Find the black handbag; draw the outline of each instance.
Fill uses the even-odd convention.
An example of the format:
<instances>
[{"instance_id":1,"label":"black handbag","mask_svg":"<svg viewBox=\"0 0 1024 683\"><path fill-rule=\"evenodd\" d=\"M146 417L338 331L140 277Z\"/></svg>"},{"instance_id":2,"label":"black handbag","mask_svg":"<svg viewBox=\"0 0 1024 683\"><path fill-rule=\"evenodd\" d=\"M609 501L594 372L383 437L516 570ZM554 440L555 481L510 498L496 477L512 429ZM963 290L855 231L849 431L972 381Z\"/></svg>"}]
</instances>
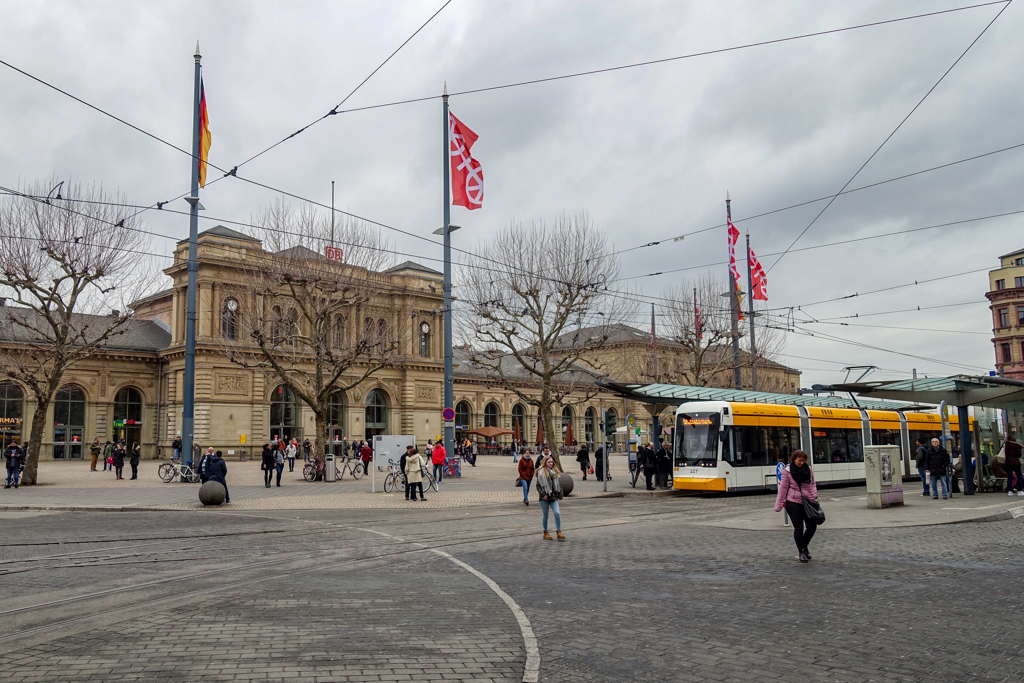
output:
<instances>
[{"instance_id":1,"label":"black handbag","mask_svg":"<svg viewBox=\"0 0 1024 683\"><path fill-rule=\"evenodd\" d=\"M817 501L810 501L803 497L802 490L802 485L798 484L802 499L805 516L807 520L817 525L821 525L827 520L824 512L820 505Z\"/></svg>"},{"instance_id":2,"label":"black handbag","mask_svg":"<svg viewBox=\"0 0 1024 683\"><path fill-rule=\"evenodd\" d=\"M517 488L521 487L521 478L517 478L516 477L514 486Z\"/></svg>"}]
</instances>

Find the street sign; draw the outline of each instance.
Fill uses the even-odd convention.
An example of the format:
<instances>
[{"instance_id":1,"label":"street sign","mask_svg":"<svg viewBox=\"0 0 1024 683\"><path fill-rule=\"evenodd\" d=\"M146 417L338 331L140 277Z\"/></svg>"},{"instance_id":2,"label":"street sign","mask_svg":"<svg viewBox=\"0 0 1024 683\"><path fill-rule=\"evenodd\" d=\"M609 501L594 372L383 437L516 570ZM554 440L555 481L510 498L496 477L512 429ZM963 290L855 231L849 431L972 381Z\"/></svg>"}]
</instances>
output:
<instances>
[{"instance_id":1,"label":"street sign","mask_svg":"<svg viewBox=\"0 0 1024 683\"><path fill-rule=\"evenodd\" d=\"M454 422L455 418L455 412L453 408L448 407L443 410L442 415L443 419L446 423L450 422ZM445 425L448 426L453 426L451 425Z\"/></svg>"},{"instance_id":2,"label":"street sign","mask_svg":"<svg viewBox=\"0 0 1024 683\"><path fill-rule=\"evenodd\" d=\"M627 425L631 428L633 428L636 424L636 420L635 415L631 414L628 414L626 420L627 418Z\"/></svg>"},{"instance_id":3,"label":"street sign","mask_svg":"<svg viewBox=\"0 0 1024 683\"><path fill-rule=\"evenodd\" d=\"M782 483L781 482L783 471L786 465L782 462L778 462L776 465L776 478L778 483Z\"/></svg>"},{"instance_id":4,"label":"street sign","mask_svg":"<svg viewBox=\"0 0 1024 683\"><path fill-rule=\"evenodd\" d=\"M455 424L454 421L445 421L443 426L445 429L450 428L455 428ZM443 441L443 437L438 439L439 441Z\"/></svg>"},{"instance_id":5,"label":"street sign","mask_svg":"<svg viewBox=\"0 0 1024 683\"><path fill-rule=\"evenodd\" d=\"M639 438L641 434L641 429L640 427L636 427L635 432L636 436Z\"/></svg>"}]
</instances>

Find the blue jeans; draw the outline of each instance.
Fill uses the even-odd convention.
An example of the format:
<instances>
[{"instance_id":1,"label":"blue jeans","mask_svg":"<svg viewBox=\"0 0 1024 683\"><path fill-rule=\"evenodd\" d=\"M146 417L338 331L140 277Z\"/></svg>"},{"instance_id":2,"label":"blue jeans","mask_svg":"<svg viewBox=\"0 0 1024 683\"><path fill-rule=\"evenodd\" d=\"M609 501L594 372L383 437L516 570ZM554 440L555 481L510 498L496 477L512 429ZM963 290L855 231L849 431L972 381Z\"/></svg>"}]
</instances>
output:
<instances>
[{"instance_id":1,"label":"blue jeans","mask_svg":"<svg viewBox=\"0 0 1024 683\"><path fill-rule=\"evenodd\" d=\"M433 476L438 485L442 479L444 467L443 463L433 465Z\"/></svg>"},{"instance_id":2,"label":"blue jeans","mask_svg":"<svg viewBox=\"0 0 1024 683\"><path fill-rule=\"evenodd\" d=\"M180 450L176 448L174 449L173 450L173 459L177 460L180 456Z\"/></svg>"},{"instance_id":3,"label":"blue jeans","mask_svg":"<svg viewBox=\"0 0 1024 683\"><path fill-rule=\"evenodd\" d=\"M290 457L288 458L289 468L289 472L292 472L294 469L295 458L294 457Z\"/></svg>"},{"instance_id":4,"label":"blue jeans","mask_svg":"<svg viewBox=\"0 0 1024 683\"><path fill-rule=\"evenodd\" d=\"M544 532L548 531L548 518L549 508L554 514L556 530L560 531L560 521L559 502L558 500L548 501L540 501L543 517L542 522Z\"/></svg>"},{"instance_id":5,"label":"blue jeans","mask_svg":"<svg viewBox=\"0 0 1024 683\"><path fill-rule=\"evenodd\" d=\"M523 489L524 501L528 501L529 493L531 484L531 480L521 479L521 485Z\"/></svg>"},{"instance_id":6,"label":"blue jeans","mask_svg":"<svg viewBox=\"0 0 1024 683\"><path fill-rule=\"evenodd\" d=\"M923 487L923 495L929 495L929 486L927 476L927 471L925 467L917 467L917 470L919 473Z\"/></svg>"},{"instance_id":7,"label":"blue jeans","mask_svg":"<svg viewBox=\"0 0 1024 683\"><path fill-rule=\"evenodd\" d=\"M10 486L12 483L12 476L13 478L13 484L18 486L19 482L20 472L20 467L7 467L7 474L6 485Z\"/></svg>"},{"instance_id":8,"label":"blue jeans","mask_svg":"<svg viewBox=\"0 0 1024 683\"><path fill-rule=\"evenodd\" d=\"M282 462L282 464L275 464L276 474L276 485L279 486L281 485L281 478L284 466Z\"/></svg>"},{"instance_id":9,"label":"blue jeans","mask_svg":"<svg viewBox=\"0 0 1024 683\"><path fill-rule=\"evenodd\" d=\"M945 498L948 496L948 484L946 476L938 476L932 475L931 490L933 498L937 496L939 487L941 482L942 497Z\"/></svg>"}]
</instances>

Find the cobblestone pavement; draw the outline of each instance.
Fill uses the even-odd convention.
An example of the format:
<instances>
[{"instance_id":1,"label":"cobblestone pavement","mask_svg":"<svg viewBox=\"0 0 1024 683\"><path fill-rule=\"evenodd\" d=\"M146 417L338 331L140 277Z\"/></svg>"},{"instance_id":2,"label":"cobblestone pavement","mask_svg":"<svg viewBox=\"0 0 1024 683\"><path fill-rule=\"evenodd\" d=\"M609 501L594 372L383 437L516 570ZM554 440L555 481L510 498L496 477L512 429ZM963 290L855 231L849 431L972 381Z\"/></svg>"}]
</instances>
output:
<instances>
[{"instance_id":1,"label":"cobblestone pavement","mask_svg":"<svg viewBox=\"0 0 1024 683\"><path fill-rule=\"evenodd\" d=\"M32 515L0 512L4 532L0 546L0 670L5 681L166 680L323 680L523 680L526 658L523 632L511 609L486 582L428 549L441 549L491 579L521 608L539 642L541 681L1018 681L1024 679L1020 642L1024 618L1019 577L1024 569L1024 525L1020 520L906 528L820 529L809 565L798 564L788 529L752 530L708 527L703 522L730 507L756 504L742 499L592 499L564 501L562 510L567 542L541 540L537 505L465 509L167 512L131 514L73 513Z\"/></svg>"}]
</instances>

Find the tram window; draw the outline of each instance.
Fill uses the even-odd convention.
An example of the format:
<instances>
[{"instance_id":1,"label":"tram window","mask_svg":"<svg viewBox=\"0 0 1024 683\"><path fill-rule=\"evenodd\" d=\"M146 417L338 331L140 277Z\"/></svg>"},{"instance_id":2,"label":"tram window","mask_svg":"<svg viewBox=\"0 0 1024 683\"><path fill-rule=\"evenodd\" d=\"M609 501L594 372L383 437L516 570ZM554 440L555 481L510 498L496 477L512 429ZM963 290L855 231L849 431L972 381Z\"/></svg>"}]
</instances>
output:
<instances>
[{"instance_id":1,"label":"tram window","mask_svg":"<svg viewBox=\"0 0 1024 683\"><path fill-rule=\"evenodd\" d=\"M765 428L768 444L768 466L779 462L788 463L791 453L798 449L799 439L799 429L792 427L770 427Z\"/></svg>"},{"instance_id":2,"label":"tram window","mask_svg":"<svg viewBox=\"0 0 1024 683\"><path fill-rule=\"evenodd\" d=\"M675 461L677 466L715 466L717 459L719 436L720 415L716 412L712 413L688 414L681 413L677 416L676 429L676 449Z\"/></svg>"},{"instance_id":3,"label":"tram window","mask_svg":"<svg viewBox=\"0 0 1024 683\"><path fill-rule=\"evenodd\" d=\"M834 463L863 462L863 445L861 431L854 429L812 428L813 459L814 463Z\"/></svg>"},{"instance_id":4,"label":"tram window","mask_svg":"<svg viewBox=\"0 0 1024 683\"><path fill-rule=\"evenodd\" d=\"M900 445L900 430L882 429L872 429L871 432L873 445Z\"/></svg>"}]
</instances>

